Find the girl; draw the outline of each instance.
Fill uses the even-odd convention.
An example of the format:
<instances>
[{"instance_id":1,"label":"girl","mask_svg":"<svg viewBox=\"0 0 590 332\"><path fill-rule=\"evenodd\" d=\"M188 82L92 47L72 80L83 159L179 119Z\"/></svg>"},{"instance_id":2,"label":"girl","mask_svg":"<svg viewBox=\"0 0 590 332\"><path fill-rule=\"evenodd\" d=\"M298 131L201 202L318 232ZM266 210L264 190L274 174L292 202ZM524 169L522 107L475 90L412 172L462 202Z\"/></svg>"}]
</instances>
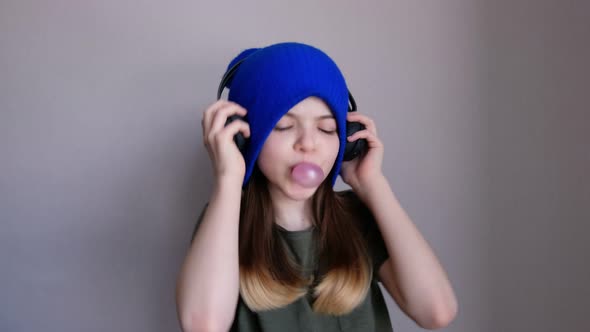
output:
<instances>
[{"instance_id":1,"label":"girl","mask_svg":"<svg viewBox=\"0 0 590 332\"><path fill-rule=\"evenodd\" d=\"M205 111L202 122L204 143L211 159L215 175L213 192L199 218L192 243L178 277L176 293L178 317L184 331L392 331L389 316L378 282L382 283L400 308L421 327L431 330L447 326L456 316L457 302L447 276L431 249L400 205L381 169L384 149L374 122L367 116L349 109L349 94L344 78L335 63L322 51L312 46L298 43L282 43L241 52L231 63L221 88L229 87L228 101L218 100ZM356 158L350 156L349 146L362 141L366 142L366 149ZM333 191L338 174L353 189L340 192ZM351 135L346 132L356 122L364 127ZM241 134L246 143L236 145ZM228 118L241 118L226 125Z\"/></svg>"}]
</instances>

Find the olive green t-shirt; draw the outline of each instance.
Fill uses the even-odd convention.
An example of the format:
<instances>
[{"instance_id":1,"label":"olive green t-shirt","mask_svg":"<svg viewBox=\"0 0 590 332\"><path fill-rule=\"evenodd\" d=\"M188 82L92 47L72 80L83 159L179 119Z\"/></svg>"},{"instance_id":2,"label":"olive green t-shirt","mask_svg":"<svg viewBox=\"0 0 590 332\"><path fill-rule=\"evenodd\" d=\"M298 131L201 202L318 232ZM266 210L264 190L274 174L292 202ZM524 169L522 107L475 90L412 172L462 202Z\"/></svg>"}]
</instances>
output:
<instances>
[{"instance_id":1,"label":"olive green t-shirt","mask_svg":"<svg viewBox=\"0 0 590 332\"><path fill-rule=\"evenodd\" d=\"M254 312L249 309L240 296L238 302L231 331L248 332L260 331L301 332L321 332L344 331L350 332L393 331L385 302L378 284L378 277L377 272L382 263L388 258L388 254L376 223L372 217L364 223L365 227L362 232L366 239L373 266L373 278L365 300L349 314L338 316L325 315L312 312L311 289L308 295L282 308L264 311ZM289 231L277 225L280 234L288 250L303 269L306 277L315 270L317 263L317 256L315 251L313 238L315 227L300 231Z\"/></svg>"}]
</instances>

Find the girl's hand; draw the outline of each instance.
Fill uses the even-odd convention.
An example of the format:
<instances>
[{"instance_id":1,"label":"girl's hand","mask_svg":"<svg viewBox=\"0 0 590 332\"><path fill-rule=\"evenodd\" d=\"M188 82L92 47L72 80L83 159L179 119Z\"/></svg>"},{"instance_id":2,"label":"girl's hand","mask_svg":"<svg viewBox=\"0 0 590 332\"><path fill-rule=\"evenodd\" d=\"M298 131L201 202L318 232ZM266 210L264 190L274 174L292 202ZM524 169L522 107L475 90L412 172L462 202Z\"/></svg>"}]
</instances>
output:
<instances>
[{"instance_id":1,"label":"girl's hand","mask_svg":"<svg viewBox=\"0 0 590 332\"><path fill-rule=\"evenodd\" d=\"M235 134L239 132L243 133L245 137L250 137L250 127L245 121L237 120L225 126L228 117L237 114L244 117L248 111L236 103L224 100L219 100L214 103L205 111L201 122L203 131L203 142L206 147L211 160L214 171L217 178L226 177L226 176L243 180L245 173L245 161L233 139Z\"/></svg>"},{"instance_id":2,"label":"girl's hand","mask_svg":"<svg viewBox=\"0 0 590 332\"><path fill-rule=\"evenodd\" d=\"M359 131L347 138L349 142L362 138L367 139L368 148L367 152L352 160L342 163L341 170L341 176L344 182L351 186L354 191L360 194L367 190L377 182L374 181L381 181L384 177L382 173L382 164L384 152L384 146L377 136L377 130L373 120L366 116L361 114L357 111L353 112L348 112L347 117L347 121L362 123L367 129Z\"/></svg>"}]
</instances>

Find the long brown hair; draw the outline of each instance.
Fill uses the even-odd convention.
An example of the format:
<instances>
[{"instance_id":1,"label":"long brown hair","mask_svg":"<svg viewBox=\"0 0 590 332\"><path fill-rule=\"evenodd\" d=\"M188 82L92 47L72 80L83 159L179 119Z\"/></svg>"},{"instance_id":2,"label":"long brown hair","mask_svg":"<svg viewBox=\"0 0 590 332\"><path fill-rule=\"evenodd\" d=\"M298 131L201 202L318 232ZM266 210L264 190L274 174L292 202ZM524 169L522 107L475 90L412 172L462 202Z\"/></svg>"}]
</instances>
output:
<instances>
[{"instance_id":1,"label":"long brown hair","mask_svg":"<svg viewBox=\"0 0 590 332\"><path fill-rule=\"evenodd\" d=\"M350 312L363 301L368 291L373 273L366 244L358 227L359 200L350 195L344 195L334 192L330 182L331 175L321 184L312 198L313 214L313 224L317 231L317 250L321 272L315 282L312 278L305 280L298 266L289 255L274 224L271 198L267 185L268 181L256 165L251 177L244 190L241 203L239 237L240 293L247 306L254 311L259 311L280 308L293 302L306 294L309 286L313 286L313 310L319 313L334 315L342 315Z\"/></svg>"}]
</instances>

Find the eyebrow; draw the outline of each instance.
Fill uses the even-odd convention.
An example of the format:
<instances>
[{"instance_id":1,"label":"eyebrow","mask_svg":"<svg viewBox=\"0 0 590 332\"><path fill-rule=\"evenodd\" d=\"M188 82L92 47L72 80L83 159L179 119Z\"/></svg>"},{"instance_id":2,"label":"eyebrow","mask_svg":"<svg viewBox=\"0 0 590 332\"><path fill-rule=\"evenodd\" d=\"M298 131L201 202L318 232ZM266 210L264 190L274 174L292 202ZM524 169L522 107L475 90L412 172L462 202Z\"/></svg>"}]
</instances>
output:
<instances>
[{"instance_id":1,"label":"eyebrow","mask_svg":"<svg viewBox=\"0 0 590 332\"><path fill-rule=\"evenodd\" d=\"M320 116L319 116L315 118L316 120L325 119L334 119L334 118L333 114L328 114ZM286 113L285 116L296 118L298 118L298 116L290 113Z\"/></svg>"}]
</instances>

